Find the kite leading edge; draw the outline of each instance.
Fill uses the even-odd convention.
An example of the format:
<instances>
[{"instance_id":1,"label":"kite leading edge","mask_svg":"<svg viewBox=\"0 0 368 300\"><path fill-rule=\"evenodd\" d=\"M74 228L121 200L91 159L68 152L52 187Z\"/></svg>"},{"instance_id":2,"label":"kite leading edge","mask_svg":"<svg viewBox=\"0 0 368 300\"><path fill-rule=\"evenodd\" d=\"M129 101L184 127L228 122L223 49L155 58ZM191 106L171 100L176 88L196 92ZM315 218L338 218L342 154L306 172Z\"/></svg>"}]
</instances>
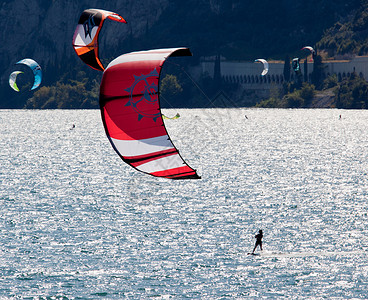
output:
<instances>
[{"instance_id":1,"label":"kite leading edge","mask_svg":"<svg viewBox=\"0 0 368 300\"><path fill-rule=\"evenodd\" d=\"M100 108L105 131L112 146L124 162L142 172L153 176L174 179L199 179L198 173L185 162L172 142L166 130L162 117L159 100L159 77L162 66L167 58L171 56L192 56L189 48L171 48L134 52L122 55L110 62L103 74L100 90Z\"/></svg>"}]
</instances>

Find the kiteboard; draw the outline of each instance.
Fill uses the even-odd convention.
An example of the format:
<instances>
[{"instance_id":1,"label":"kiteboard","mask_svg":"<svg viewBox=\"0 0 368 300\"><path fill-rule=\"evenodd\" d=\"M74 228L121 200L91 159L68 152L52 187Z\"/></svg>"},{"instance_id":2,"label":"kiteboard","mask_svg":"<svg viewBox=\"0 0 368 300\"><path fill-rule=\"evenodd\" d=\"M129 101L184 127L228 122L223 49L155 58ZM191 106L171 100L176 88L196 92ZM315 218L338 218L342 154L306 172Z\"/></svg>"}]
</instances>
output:
<instances>
[{"instance_id":1,"label":"kiteboard","mask_svg":"<svg viewBox=\"0 0 368 300\"><path fill-rule=\"evenodd\" d=\"M359 250L355 251L330 251L298 252L283 252L265 251L265 250L261 252L263 253L250 253L252 252L247 253L248 255L257 256L261 256L264 258L286 258L305 257L309 257L320 256L318 257L327 256L333 256L337 255L341 256L362 255L366 255L366 251Z\"/></svg>"}]
</instances>

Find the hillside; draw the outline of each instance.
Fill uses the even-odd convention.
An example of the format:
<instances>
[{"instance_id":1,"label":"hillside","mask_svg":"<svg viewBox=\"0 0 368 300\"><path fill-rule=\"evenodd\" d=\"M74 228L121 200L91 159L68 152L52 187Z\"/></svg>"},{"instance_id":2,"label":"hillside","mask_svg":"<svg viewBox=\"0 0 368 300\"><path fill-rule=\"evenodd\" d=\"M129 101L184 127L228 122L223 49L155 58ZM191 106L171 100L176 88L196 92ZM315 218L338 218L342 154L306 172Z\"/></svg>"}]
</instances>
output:
<instances>
[{"instance_id":1,"label":"hillside","mask_svg":"<svg viewBox=\"0 0 368 300\"><path fill-rule=\"evenodd\" d=\"M286 54L291 55L307 44L315 45L320 39L320 47L327 47L321 39L333 35L333 30L337 25L360 11L360 1L324 0L320 1L286 0L277 1L269 0L248 1L234 0L189 0L184 2L177 0L152 0L140 1L117 0L104 2L104 9L118 12L127 20L129 24L120 24L110 21L105 24L100 41L100 54L105 63L121 54L131 51L164 47L189 46L195 55L184 63L196 65L201 57L219 54L230 60L240 60L252 59L256 56L283 59ZM97 106L97 96L94 91L100 80L102 74L88 68L76 56L71 46L71 41L76 24L80 14L84 9L92 7L102 8L98 0L61 0L57 1L39 0L11 0L2 3L0 10L0 26L5 29L1 33L0 54L0 108L21 108L35 94L28 92L16 93L10 89L7 82L10 72L14 70L14 63L25 57L31 57L38 61L42 67L44 74L43 86L56 89L71 85L71 89L77 89L85 81L84 88L90 92L86 99L80 99L71 107L80 107L83 102L86 108ZM361 17L356 17L358 25L365 19L361 13ZM362 36L357 34L354 38L358 39ZM361 46L360 52L365 51ZM70 80L74 80L74 86Z\"/></svg>"},{"instance_id":2,"label":"hillside","mask_svg":"<svg viewBox=\"0 0 368 300\"><path fill-rule=\"evenodd\" d=\"M356 55L363 55L368 53L368 1L362 1L362 5L351 14L343 21L337 22L331 27L327 29L321 39L317 44L317 47L326 51L330 57L336 57Z\"/></svg>"}]
</instances>

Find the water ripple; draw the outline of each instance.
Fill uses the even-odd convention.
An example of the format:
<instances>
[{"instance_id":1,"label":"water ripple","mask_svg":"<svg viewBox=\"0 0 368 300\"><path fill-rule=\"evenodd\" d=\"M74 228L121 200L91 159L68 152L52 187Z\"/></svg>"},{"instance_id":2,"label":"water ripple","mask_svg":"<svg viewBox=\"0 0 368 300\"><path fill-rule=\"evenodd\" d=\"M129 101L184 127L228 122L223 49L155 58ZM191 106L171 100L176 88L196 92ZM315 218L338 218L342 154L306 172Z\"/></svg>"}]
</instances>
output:
<instances>
[{"instance_id":1,"label":"water ripple","mask_svg":"<svg viewBox=\"0 0 368 300\"><path fill-rule=\"evenodd\" d=\"M31 110L1 110L0 197L0 298L67 299L132 299L154 297L162 299L191 298L211 299L274 298L310 299L323 298L365 298L368 279L367 255L368 247L367 210L368 182L367 178L368 162L368 111L322 110L233 109L193 110L180 109L180 119L165 122L174 143L191 166L197 168L203 179L195 181L172 181L154 178L137 172L122 162L109 145L97 110ZM258 256L246 255L254 246L254 235L260 228L264 230L264 252ZM167 110L169 116L178 110Z\"/></svg>"}]
</instances>

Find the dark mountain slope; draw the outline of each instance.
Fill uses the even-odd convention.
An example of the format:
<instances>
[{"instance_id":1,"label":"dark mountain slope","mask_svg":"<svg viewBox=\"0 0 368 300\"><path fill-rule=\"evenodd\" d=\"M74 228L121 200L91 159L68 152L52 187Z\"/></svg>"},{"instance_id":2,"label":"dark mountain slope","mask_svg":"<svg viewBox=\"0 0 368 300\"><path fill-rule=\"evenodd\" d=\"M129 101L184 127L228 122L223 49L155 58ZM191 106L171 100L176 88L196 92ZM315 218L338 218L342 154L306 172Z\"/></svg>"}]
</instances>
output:
<instances>
[{"instance_id":1,"label":"dark mountain slope","mask_svg":"<svg viewBox=\"0 0 368 300\"><path fill-rule=\"evenodd\" d=\"M361 6L353 11L346 19L345 21L336 23L331 27L326 30L321 40L317 44L319 48L327 51L329 56L337 56L350 54L364 55L368 53L368 1L362 1Z\"/></svg>"},{"instance_id":2,"label":"dark mountain slope","mask_svg":"<svg viewBox=\"0 0 368 300\"><path fill-rule=\"evenodd\" d=\"M99 80L101 74L90 69L77 58L71 46L71 41L77 20L83 9L94 7L115 11L120 14L127 20L128 24L120 24L110 21L104 26L100 41L100 51L102 60L106 63L117 56L130 51L165 47L188 46L195 55L187 62L196 65L201 57L220 54L228 59L244 60L259 57L283 59L287 53L291 55L305 45L313 45L320 40L326 28L331 28L337 22L346 19L350 15L360 10L360 0L308 0L282 0L278 1L268 0L189 0L185 1L173 0L111 0L102 2L95 0L60 0L56 1L36 0L11 0L0 4L0 25L3 29L1 33L0 54L0 108L22 108L32 93L16 93L9 88L7 81L15 62L25 57L35 58L41 65L44 72L43 85L59 89L74 80L80 82L91 81L86 87L94 86L93 80ZM362 28L357 39L364 33L365 15L362 14L350 31L359 30L359 23Z\"/></svg>"}]
</instances>

